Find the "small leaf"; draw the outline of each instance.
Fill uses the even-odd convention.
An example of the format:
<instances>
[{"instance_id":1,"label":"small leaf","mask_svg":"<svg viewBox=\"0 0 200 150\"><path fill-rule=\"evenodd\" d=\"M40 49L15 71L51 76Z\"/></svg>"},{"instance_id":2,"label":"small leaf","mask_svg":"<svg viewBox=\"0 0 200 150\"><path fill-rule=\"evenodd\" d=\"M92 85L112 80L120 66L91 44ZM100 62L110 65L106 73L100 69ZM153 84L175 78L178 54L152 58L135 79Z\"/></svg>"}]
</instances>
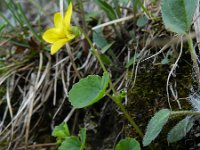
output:
<instances>
[{"instance_id":1,"label":"small leaf","mask_svg":"<svg viewBox=\"0 0 200 150\"><path fill-rule=\"evenodd\" d=\"M143 145L146 146L150 144L158 135L162 129L163 127L167 122L170 115L170 110L166 109L163 109L161 110L154 115L154 117L152 117L148 124L147 129L145 135L143 139Z\"/></svg>"},{"instance_id":2,"label":"small leaf","mask_svg":"<svg viewBox=\"0 0 200 150\"><path fill-rule=\"evenodd\" d=\"M88 12L85 14L85 18L86 22L90 22L97 19L97 16L100 15L100 11L91 11L93 12Z\"/></svg>"},{"instance_id":3,"label":"small leaf","mask_svg":"<svg viewBox=\"0 0 200 150\"><path fill-rule=\"evenodd\" d=\"M104 36L101 29L98 29L94 31L93 34L93 41L96 45L97 47L101 49L101 53L103 53L103 54L107 52L109 50L110 50L111 47L115 42L108 43L108 42Z\"/></svg>"},{"instance_id":4,"label":"small leaf","mask_svg":"<svg viewBox=\"0 0 200 150\"><path fill-rule=\"evenodd\" d=\"M109 5L106 1L100 0L95 0L95 2L103 11L104 9L105 14L106 13L110 20L118 19L117 18L117 17L114 10L111 5Z\"/></svg>"},{"instance_id":5,"label":"small leaf","mask_svg":"<svg viewBox=\"0 0 200 150\"><path fill-rule=\"evenodd\" d=\"M86 129L85 128L81 128L79 134L79 135L81 142L81 146L80 150L84 150L86 141Z\"/></svg>"},{"instance_id":6,"label":"small leaf","mask_svg":"<svg viewBox=\"0 0 200 150\"><path fill-rule=\"evenodd\" d=\"M116 150L140 150L141 149L140 146L139 142L136 140L132 138L128 138L120 140L118 144L116 146Z\"/></svg>"},{"instance_id":7,"label":"small leaf","mask_svg":"<svg viewBox=\"0 0 200 150\"><path fill-rule=\"evenodd\" d=\"M71 28L71 32L77 37L81 35L81 31L80 28L76 26L72 26Z\"/></svg>"},{"instance_id":8,"label":"small leaf","mask_svg":"<svg viewBox=\"0 0 200 150\"><path fill-rule=\"evenodd\" d=\"M115 99L117 103L122 103L122 102L126 96L127 94L127 92L123 90L124 91L121 91L115 94L113 94L113 96Z\"/></svg>"},{"instance_id":9,"label":"small leaf","mask_svg":"<svg viewBox=\"0 0 200 150\"><path fill-rule=\"evenodd\" d=\"M166 28L171 31L177 33L182 34L186 34L186 33L189 29L192 22L192 19L194 15L196 8L198 0L162 0L161 3L161 7L162 17Z\"/></svg>"},{"instance_id":10,"label":"small leaf","mask_svg":"<svg viewBox=\"0 0 200 150\"><path fill-rule=\"evenodd\" d=\"M161 61L161 64L165 65L163 64L169 64L170 62L168 58L167 57L165 58Z\"/></svg>"},{"instance_id":11,"label":"small leaf","mask_svg":"<svg viewBox=\"0 0 200 150\"><path fill-rule=\"evenodd\" d=\"M116 42L111 42L113 43L108 44L105 46L101 48L101 51L103 54L111 48L111 46Z\"/></svg>"},{"instance_id":12,"label":"small leaf","mask_svg":"<svg viewBox=\"0 0 200 150\"><path fill-rule=\"evenodd\" d=\"M110 65L112 62L110 58L105 54L101 54L100 57L103 63L107 65Z\"/></svg>"},{"instance_id":13,"label":"small leaf","mask_svg":"<svg viewBox=\"0 0 200 150\"><path fill-rule=\"evenodd\" d=\"M67 124L64 122L59 125L57 127L56 125L52 133L52 136L60 138L64 138L70 136L70 134Z\"/></svg>"},{"instance_id":14,"label":"small leaf","mask_svg":"<svg viewBox=\"0 0 200 150\"><path fill-rule=\"evenodd\" d=\"M105 72L104 73L102 77L101 77L97 75L89 75L89 76L85 78L80 80L78 83L74 84L72 88L69 92L69 100L74 107L77 108L83 108L93 104L97 102L102 98L103 98L106 90L108 86L109 80L109 73Z\"/></svg>"},{"instance_id":15,"label":"small leaf","mask_svg":"<svg viewBox=\"0 0 200 150\"><path fill-rule=\"evenodd\" d=\"M95 30L93 33L93 41L97 46L98 47L102 49L104 47L108 45L108 43L104 36L102 32L102 30L98 29L99 30Z\"/></svg>"},{"instance_id":16,"label":"small leaf","mask_svg":"<svg viewBox=\"0 0 200 150\"><path fill-rule=\"evenodd\" d=\"M73 136L69 137L67 137L62 143L60 147L59 146L58 150L80 150L81 146L81 144L79 140L78 141L77 137Z\"/></svg>"},{"instance_id":17,"label":"small leaf","mask_svg":"<svg viewBox=\"0 0 200 150\"><path fill-rule=\"evenodd\" d=\"M180 140L184 137L186 136L186 135L190 130L194 124L193 120L194 121L191 117L187 117L182 120L172 128L168 134L167 139L169 143L171 143L176 142Z\"/></svg>"},{"instance_id":18,"label":"small leaf","mask_svg":"<svg viewBox=\"0 0 200 150\"><path fill-rule=\"evenodd\" d=\"M138 18L140 19L137 20L137 26L140 27L144 27L148 22L148 20L146 16L142 16Z\"/></svg>"}]
</instances>

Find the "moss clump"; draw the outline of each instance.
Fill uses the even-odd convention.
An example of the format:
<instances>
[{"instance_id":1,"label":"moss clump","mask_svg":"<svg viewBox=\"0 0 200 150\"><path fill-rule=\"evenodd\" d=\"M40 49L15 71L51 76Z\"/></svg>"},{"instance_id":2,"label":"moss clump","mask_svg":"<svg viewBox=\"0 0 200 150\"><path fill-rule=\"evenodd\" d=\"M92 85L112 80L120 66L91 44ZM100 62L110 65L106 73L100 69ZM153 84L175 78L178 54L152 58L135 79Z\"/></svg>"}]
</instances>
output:
<instances>
[{"instance_id":1,"label":"moss clump","mask_svg":"<svg viewBox=\"0 0 200 150\"><path fill-rule=\"evenodd\" d=\"M156 66L150 69L145 68L145 72L138 72L136 83L134 87L129 89L128 94L128 102L127 109L131 115L140 127L145 131L147 125L150 119L156 112L162 108L168 108L167 96L166 89L166 84L170 67L169 65L159 65L161 66ZM181 98L188 97L192 83L193 79L192 78L191 70L191 66L186 63L182 60L179 66L176 71L176 77L172 77L170 80L170 83L174 83L176 79L177 84L176 89L178 93L178 97ZM169 130L173 126L170 126L178 121L176 120L170 120L170 125L167 125L159 136L159 139L154 142L154 146L156 146L156 149L163 148L162 145L168 145L166 140L166 136ZM136 137L138 136L132 128L126 125L125 130L126 136ZM181 99L180 102L183 110L187 110L191 109L191 107L187 100ZM174 111L179 109L176 101L171 101L171 104ZM173 99L172 95L170 95L170 98Z\"/></svg>"}]
</instances>

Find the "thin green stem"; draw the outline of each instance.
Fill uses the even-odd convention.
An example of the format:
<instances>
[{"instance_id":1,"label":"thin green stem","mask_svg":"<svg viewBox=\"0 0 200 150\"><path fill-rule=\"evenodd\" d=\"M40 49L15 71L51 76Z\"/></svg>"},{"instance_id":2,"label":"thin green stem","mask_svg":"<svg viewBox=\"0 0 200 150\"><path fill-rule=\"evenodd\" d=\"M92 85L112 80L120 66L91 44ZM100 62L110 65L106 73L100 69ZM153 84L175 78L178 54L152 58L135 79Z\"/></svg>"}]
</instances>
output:
<instances>
[{"instance_id":1,"label":"thin green stem","mask_svg":"<svg viewBox=\"0 0 200 150\"><path fill-rule=\"evenodd\" d=\"M125 108L122 104L116 97L112 96L107 93L108 97L110 97L118 106L120 108L127 119L134 128L138 134L139 134L141 138L143 138L143 134L141 129L139 127L134 121L128 113ZM92 49L93 54L94 54L101 66L104 72L108 72L103 63L97 50L93 45L91 41L85 32L82 31L82 32L84 35L86 39L90 45ZM112 81L111 83L111 79L109 79L110 87L112 89L113 93L113 95L117 95L116 89L115 91Z\"/></svg>"},{"instance_id":2,"label":"thin green stem","mask_svg":"<svg viewBox=\"0 0 200 150\"><path fill-rule=\"evenodd\" d=\"M7 24L17 33L20 32L16 29L17 28L13 26L10 22L3 14L3 13L0 12L0 17L2 17Z\"/></svg>"},{"instance_id":3,"label":"thin green stem","mask_svg":"<svg viewBox=\"0 0 200 150\"><path fill-rule=\"evenodd\" d=\"M108 72L106 68L105 67L104 63L103 63L97 50L93 45L91 40L89 38L86 33L81 30L89 44L90 45L92 50L91 50L93 54L94 54L98 61L100 65L104 72ZM116 94L116 91L110 78L109 80L110 88L111 88L114 94Z\"/></svg>"},{"instance_id":4,"label":"thin green stem","mask_svg":"<svg viewBox=\"0 0 200 150\"><path fill-rule=\"evenodd\" d=\"M25 22L27 26L37 40L41 42L42 40L41 39L33 28L30 22L26 16L25 17L25 13L22 8L20 4L17 4L18 10L19 8L19 13L20 13L22 18L24 22L24 24Z\"/></svg>"},{"instance_id":5,"label":"thin green stem","mask_svg":"<svg viewBox=\"0 0 200 150\"><path fill-rule=\"evenodd\" d=\"M191 115L198 116L199 115L200 117L200 112L192 111L174 111L170 113L170 117L173 117L187 115Z\"/></svg>"},{"instance_id":6,"label":"thin green stem","mask_svg":"<svg viewBox=\"0 0 200 150\"><path fill-rule=\"evenodd\" d=\"M88 31L87 28L85 18L85 14L84 10L83 1L82 0L78 0L80 11L81 12L80 15L82 22L83 29L86 33Z\"/></svg>"},{"instance_id":7,"label":"thin green stem","mask_svg":"<svg viewBox=\"0 0 200 150\"><path fill-rule=\"evenodd\" d=\"M125 108L120 101L116 100L118 99L108 94L106 95L113 100L118 106L121 110L125 116L126 118L130 123L142 139L144 135L142 131L139 127L131 117L128 113Z\"/></svg>"}]
</instances>

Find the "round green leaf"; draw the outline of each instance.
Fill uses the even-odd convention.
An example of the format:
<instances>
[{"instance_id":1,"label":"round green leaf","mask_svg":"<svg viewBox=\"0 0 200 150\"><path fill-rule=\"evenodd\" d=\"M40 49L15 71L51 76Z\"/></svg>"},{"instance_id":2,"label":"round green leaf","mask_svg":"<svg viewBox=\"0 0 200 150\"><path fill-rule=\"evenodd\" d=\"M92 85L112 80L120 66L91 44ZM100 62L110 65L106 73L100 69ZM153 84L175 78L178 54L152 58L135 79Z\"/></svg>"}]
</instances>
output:
<instances>
[{"instance_id":1,"label":"round green leaf","mask_svg":"<svg viewBox=\"0 0 200 150\"><path fill-rule=\"evenodd\" d=\"M195 12L198 0L162 0L161 3L161 7L162 17L166 28L171 31L174 32L181 34L185 34L189 29L192 22L192 19Z\"/></svg>"},{"instance_id":2,"label":"round green leaf","mask_svg":"<svg viewBox=\"0 0 200 150\"><path fill-rule=\"evenodd\" d=\"M169 118L170 114L170 110L168 109L163 109L161 110L154 115L154 117L152 117L148 124L147 129L145 135L143 139L143 145L146 146L150 144L158 135L162 129L163 127L167 122Z\"/></svg>"},{"instance_id":3,"label":"round green leaf","mask_svg":"<svg viewBox=\"0 0 200 150\"><path fill-rule=\"evenodd\" d=\"M93 104L96 102L97 102L103 97L108 86L109 80L109 75L106 71L101 78L99 75L89 75L89 76L85 78L80 80L78 83L74 84L72 88L69 92L69 100L73 106L73 107L78 108L83 108Z\"/></svg>"},{"instance_id":4,"label":"round green leaf","mask_svg":"<svg viewBox=\"0 0 200 150\"><path fill-rule=\"evenodd\" d=\"M145 16L140 16L142 17L138 17L140 18L138 19L136 24L137 24L138 27L144 27L148 22L148 18Z\"/></svg>"},{"instance_id":5,"label":"round green leaf","mask_svg":"<svg viewBox=\"0 0 200 150\"><path fill-rule=\"evenodd\" d=\"M63 122L64 123L62 123L54 128L53 133L52 131L52 136L60 138L64 138L70 136L70 134L67 124Z\"/></svg>"},{"instance_id":6,"label":"round green leaf","mask_svg":"<svg viewBox=\"0 0 200 150\"><path fill-rule=\"evenodd\" d=\"M79 140L78 141L77 137L72 136L70 137L65 138L65 142L64 140L61 145L58 149L59 150L80 150L81 146L81 144Z\"/></svg>"},{"instance_id":7,"label":"round green leaf","mask_svg":"<svg viewBox=\"0 0 200 150\"><path fill-rule=\"evenodd\" d=\"M117 144L116 149L117 150L140 150L141 149L140 146L139 142L136 140L132 138L128 138L124 139L120 140L121 141Z\"/></svg>"}]
</instances>

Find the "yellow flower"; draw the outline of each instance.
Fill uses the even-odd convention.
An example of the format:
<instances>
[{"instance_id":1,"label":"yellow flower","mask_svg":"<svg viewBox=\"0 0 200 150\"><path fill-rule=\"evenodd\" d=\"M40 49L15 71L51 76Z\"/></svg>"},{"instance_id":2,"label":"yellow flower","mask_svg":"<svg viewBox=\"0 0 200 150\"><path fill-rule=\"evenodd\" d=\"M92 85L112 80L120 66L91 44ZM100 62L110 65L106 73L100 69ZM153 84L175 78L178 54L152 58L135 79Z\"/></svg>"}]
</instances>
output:
<instances>
[{"instance_id":1,"label":"yellow flower","mask_svg":"<svg viewBox=\"0 0 200 150\"><path fill-rule=\"evenodd\" d=\"M43 35L42 38L47 42L52 44L51 47L51 52L52 56L54 54L68 42L74 39L77 35L74 31L73 27L71 27L70 22L71 22L72 10L72 3L70 3L66 12L64 16L64 18L59 12L55 13L54 18L54 23L55 27L53 28L48 29Z\"/></svg>"}]
</instances>

